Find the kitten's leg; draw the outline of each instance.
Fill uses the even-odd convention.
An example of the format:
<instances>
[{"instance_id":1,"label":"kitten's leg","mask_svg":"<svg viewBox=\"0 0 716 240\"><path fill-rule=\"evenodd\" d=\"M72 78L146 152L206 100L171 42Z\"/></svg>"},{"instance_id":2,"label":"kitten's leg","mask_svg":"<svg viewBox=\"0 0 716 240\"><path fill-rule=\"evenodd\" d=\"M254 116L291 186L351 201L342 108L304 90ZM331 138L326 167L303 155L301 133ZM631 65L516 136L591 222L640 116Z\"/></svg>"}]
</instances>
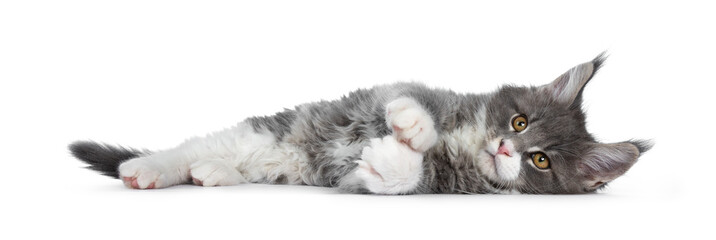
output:
<instances>
[{"instance_id":1,"label":"kitten's leg","mask_svg":"<svg viewBox=\"0 0 716 240\"><path fill-rule=\"evenodd\" d=\"M119 173L126 185L132 188L142 189L161 188L179 184L188 183L192 180L202 186L225 186L248 182L274 183L278 180L291 184L298 184L302 182L298 169L298 164L302 156L292 146L277 142L276 137L269 131L258 131L248 124L242 123L232 128L211 134L205 137L190 139L176 148L127 161L119 166Z\"/></svg>"},{"instance_id":2,"label":"kitten's leg","mask_svg":"<svg viewBox=\"0 0 716 240\"><path fill-rule=\"evenodd\" d=\"M431 116L418 102L411 98L403 97L392 101L386 105L386 120L387 124L393 131L393 136L399 141L406 144L416 151L420 152L424 152L436 144L438 139L438 135L435 128L435 124Z\"/></svg>"},{"instance_id":3,"label":"kitten's leg","mask_svg":"<svg viewBox=\"0 0 716 240\"><path fill-rule=\"evenodd\" d=\"M227 159L215 159L194 161L190 159L179 156L169 157L167 153L161 153L165 156L152 156L133 159L124 164L120 165L119 173L126 186L137 189L147 189L162 188L180 184L188 183L191 178L195 184L201 186L228 186L248 182Z\"/></svg>"}]
</instances>

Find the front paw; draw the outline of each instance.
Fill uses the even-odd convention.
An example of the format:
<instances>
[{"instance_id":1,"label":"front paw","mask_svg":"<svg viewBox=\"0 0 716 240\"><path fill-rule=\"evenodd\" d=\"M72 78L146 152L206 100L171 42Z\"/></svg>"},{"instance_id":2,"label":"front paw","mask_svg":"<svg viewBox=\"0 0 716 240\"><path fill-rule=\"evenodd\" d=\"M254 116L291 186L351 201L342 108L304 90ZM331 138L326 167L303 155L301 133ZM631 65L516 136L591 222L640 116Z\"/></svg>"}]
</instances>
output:
<instances>
[{"instance_id":1,"label":"front paw","mask_svg":"<svg viewBox=\"0 0 716 240\"><path fill-rule=\"evenodd\" d=\"M387 194L399 194L410 193L417 187L422 176L422 162L423 158L422 154L414 151L408 147L396 141L392 136L387 136L382 139L376 138L371 140L370 146L365 147L362 152L361 160L357 161L359 165L355 173L357 177L363 181L365 187L372 193Z\"/></svg>"},{"instance_id":2,"label":"front paw","mask_svg":"<svg viewBox=\"0 0 716 240\"><path fill-rule=\"evenodd\" d=\"M397 140L406 144L416 151L420 152L424 152L436 144L438 139L437 131L434 126L434 122L429 113L425 111L421 105L411 98L399 98L389 103L386 107L386 118L388 126L393 129L393 135Z\"/></svg>"}]
</instances>

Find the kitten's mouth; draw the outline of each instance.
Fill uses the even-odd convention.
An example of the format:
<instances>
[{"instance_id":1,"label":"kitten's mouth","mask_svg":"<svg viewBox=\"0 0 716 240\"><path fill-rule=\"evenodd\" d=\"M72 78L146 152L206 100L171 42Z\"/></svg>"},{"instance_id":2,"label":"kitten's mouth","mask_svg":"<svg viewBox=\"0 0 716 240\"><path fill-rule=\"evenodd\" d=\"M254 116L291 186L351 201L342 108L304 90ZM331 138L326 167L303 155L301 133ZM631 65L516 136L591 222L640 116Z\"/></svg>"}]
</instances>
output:
<instances>
[{"instance_id":1,"label":"kitten's mouth","mask_svg":"<svg viewBox=\"0 0 716 240\"><path fill-rule=\"evenodd\" d=\"M496 172L497 169L496 168L496 155L493 154L486 150L483 151L488 155L488 158L492 164L493 168Z\"/></svg>"},{"instance_id":2,"label":"kitten's mouth","mask_svg":"<svg viewBox=\"0 0 716 240\"><path fill-rule=\"evenodd\" d=\"M485 150L486 156L488 157L484 158L489 162L486 167L490 167L493 174L493 178L497 179L501 181L511 181L515 179L519 173L519 160L517 160L509 154L498 151L498 153L494 154L489 151Z\"/></svg>"},{"instance_id":3,"label":"kitten's mouth","mask_svg":"<svg viewBox=\"0 0 716 240\"><path fill-rule=\"evenodd\" d=\"M485 159L490 162L489 163L488 165L492 168L491 170L493 175L495 176L490 176L488 173L488 178L486 178L487 182L493 187L497 189L503 189L505 185L505 184L500 183L501 179L499 175L496 163L496 155L493 154L486 150L484 150L484 152L487 156Z\"/></svg>"}]
</instances>

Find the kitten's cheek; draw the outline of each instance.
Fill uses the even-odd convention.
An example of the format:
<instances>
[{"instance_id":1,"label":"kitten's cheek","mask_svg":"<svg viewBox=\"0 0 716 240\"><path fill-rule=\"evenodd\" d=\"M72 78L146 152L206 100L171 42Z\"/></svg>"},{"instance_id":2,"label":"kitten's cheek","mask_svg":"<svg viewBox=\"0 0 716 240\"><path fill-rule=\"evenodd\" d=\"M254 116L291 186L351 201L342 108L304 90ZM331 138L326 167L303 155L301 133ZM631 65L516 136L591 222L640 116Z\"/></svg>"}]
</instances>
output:
<instances>
[{"instance_id":1,"label":"kitten's cheek","mask_svg":"<svg viewBox=\"0 0 716 240\"><path fill-rule=\"evenodd\" d=\"M486 176L491 179L498 179L498 174L497 176L495 162L492 156L484 152L482 152L478 155L477 160L477 164L480 170L480 172Z\"/></svg>"},{"instance_id":2,"label":"kitten's cheek","mask_svg":"<svg viewBox=\"0 0 716 240\"><path fill-rule=\"evenodd\" d=\"M521 163L520 165L521 158L519 155L512 157L502 156L504 155L498 155L495 159L495 167L498 177L503 180L508 181L515 180L518 176L520 172L521 168Z\"/></svg>"}]
</instances>

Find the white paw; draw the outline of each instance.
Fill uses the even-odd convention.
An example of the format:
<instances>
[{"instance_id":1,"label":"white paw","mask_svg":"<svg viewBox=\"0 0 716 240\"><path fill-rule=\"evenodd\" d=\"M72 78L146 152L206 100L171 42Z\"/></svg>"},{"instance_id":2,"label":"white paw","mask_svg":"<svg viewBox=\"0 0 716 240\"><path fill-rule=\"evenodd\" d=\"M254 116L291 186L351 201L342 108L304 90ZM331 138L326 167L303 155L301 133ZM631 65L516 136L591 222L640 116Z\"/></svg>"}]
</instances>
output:
<instances>
[{"instance_id":1,"label":"white paw","mask_svg":"<svg viewBox=\"0 0 716 240\"><path fill-rule=\"evenodd\" d=\"M206 160L193 163L190 167L190 174L195 185L208 187L213 186L225 186L238 185L236 184L247 182L245 178L234 168L228 165L225 161L219 160Z\"/></svg>"},{"instance_id":2,"label":"white paw","mask_svg":"<svg viewBox=\"0 0 716 240\"><path fill-rule=\"evenodd\" d=\"M120 177L126 186L135 189L150 189L168 187L166 179L162 173L162 167L145 157L141 157L139 158L131 159L121 164L118 169Z\"/></svg>"},{"instance_id":3,"label":"white paw","mask_svg":"<svg viewBox=\"0 0 716 240\"><path fill-rule=\"evenodd\" d=\"M387 104L386 109L387 113L386 118L388 126L393 129L393 136L399 141L407 144L413 149L420 152L424 152L436 144L438 137L434 126L434 122L429 113L425 111L421 105L411 98L399 98Z\"/></svg>"},{"instance_id":4,"label":"white paw","mask_svg":"<svg viewBox=\"0 0 716 240\"><path fill-rule=\"evenodd\" d=\"M398 142L396 139L390 136L387 136L381 139L377 138L371 139L371 144L363 149L362 153L361 160L357 161L359 165L355 173L357 177L363 180L366 188L373 193L386 194L395 194L408 193L415 189L418 185L422 176L422 165L423 155Z\"/></svg>"}]
</instances>

